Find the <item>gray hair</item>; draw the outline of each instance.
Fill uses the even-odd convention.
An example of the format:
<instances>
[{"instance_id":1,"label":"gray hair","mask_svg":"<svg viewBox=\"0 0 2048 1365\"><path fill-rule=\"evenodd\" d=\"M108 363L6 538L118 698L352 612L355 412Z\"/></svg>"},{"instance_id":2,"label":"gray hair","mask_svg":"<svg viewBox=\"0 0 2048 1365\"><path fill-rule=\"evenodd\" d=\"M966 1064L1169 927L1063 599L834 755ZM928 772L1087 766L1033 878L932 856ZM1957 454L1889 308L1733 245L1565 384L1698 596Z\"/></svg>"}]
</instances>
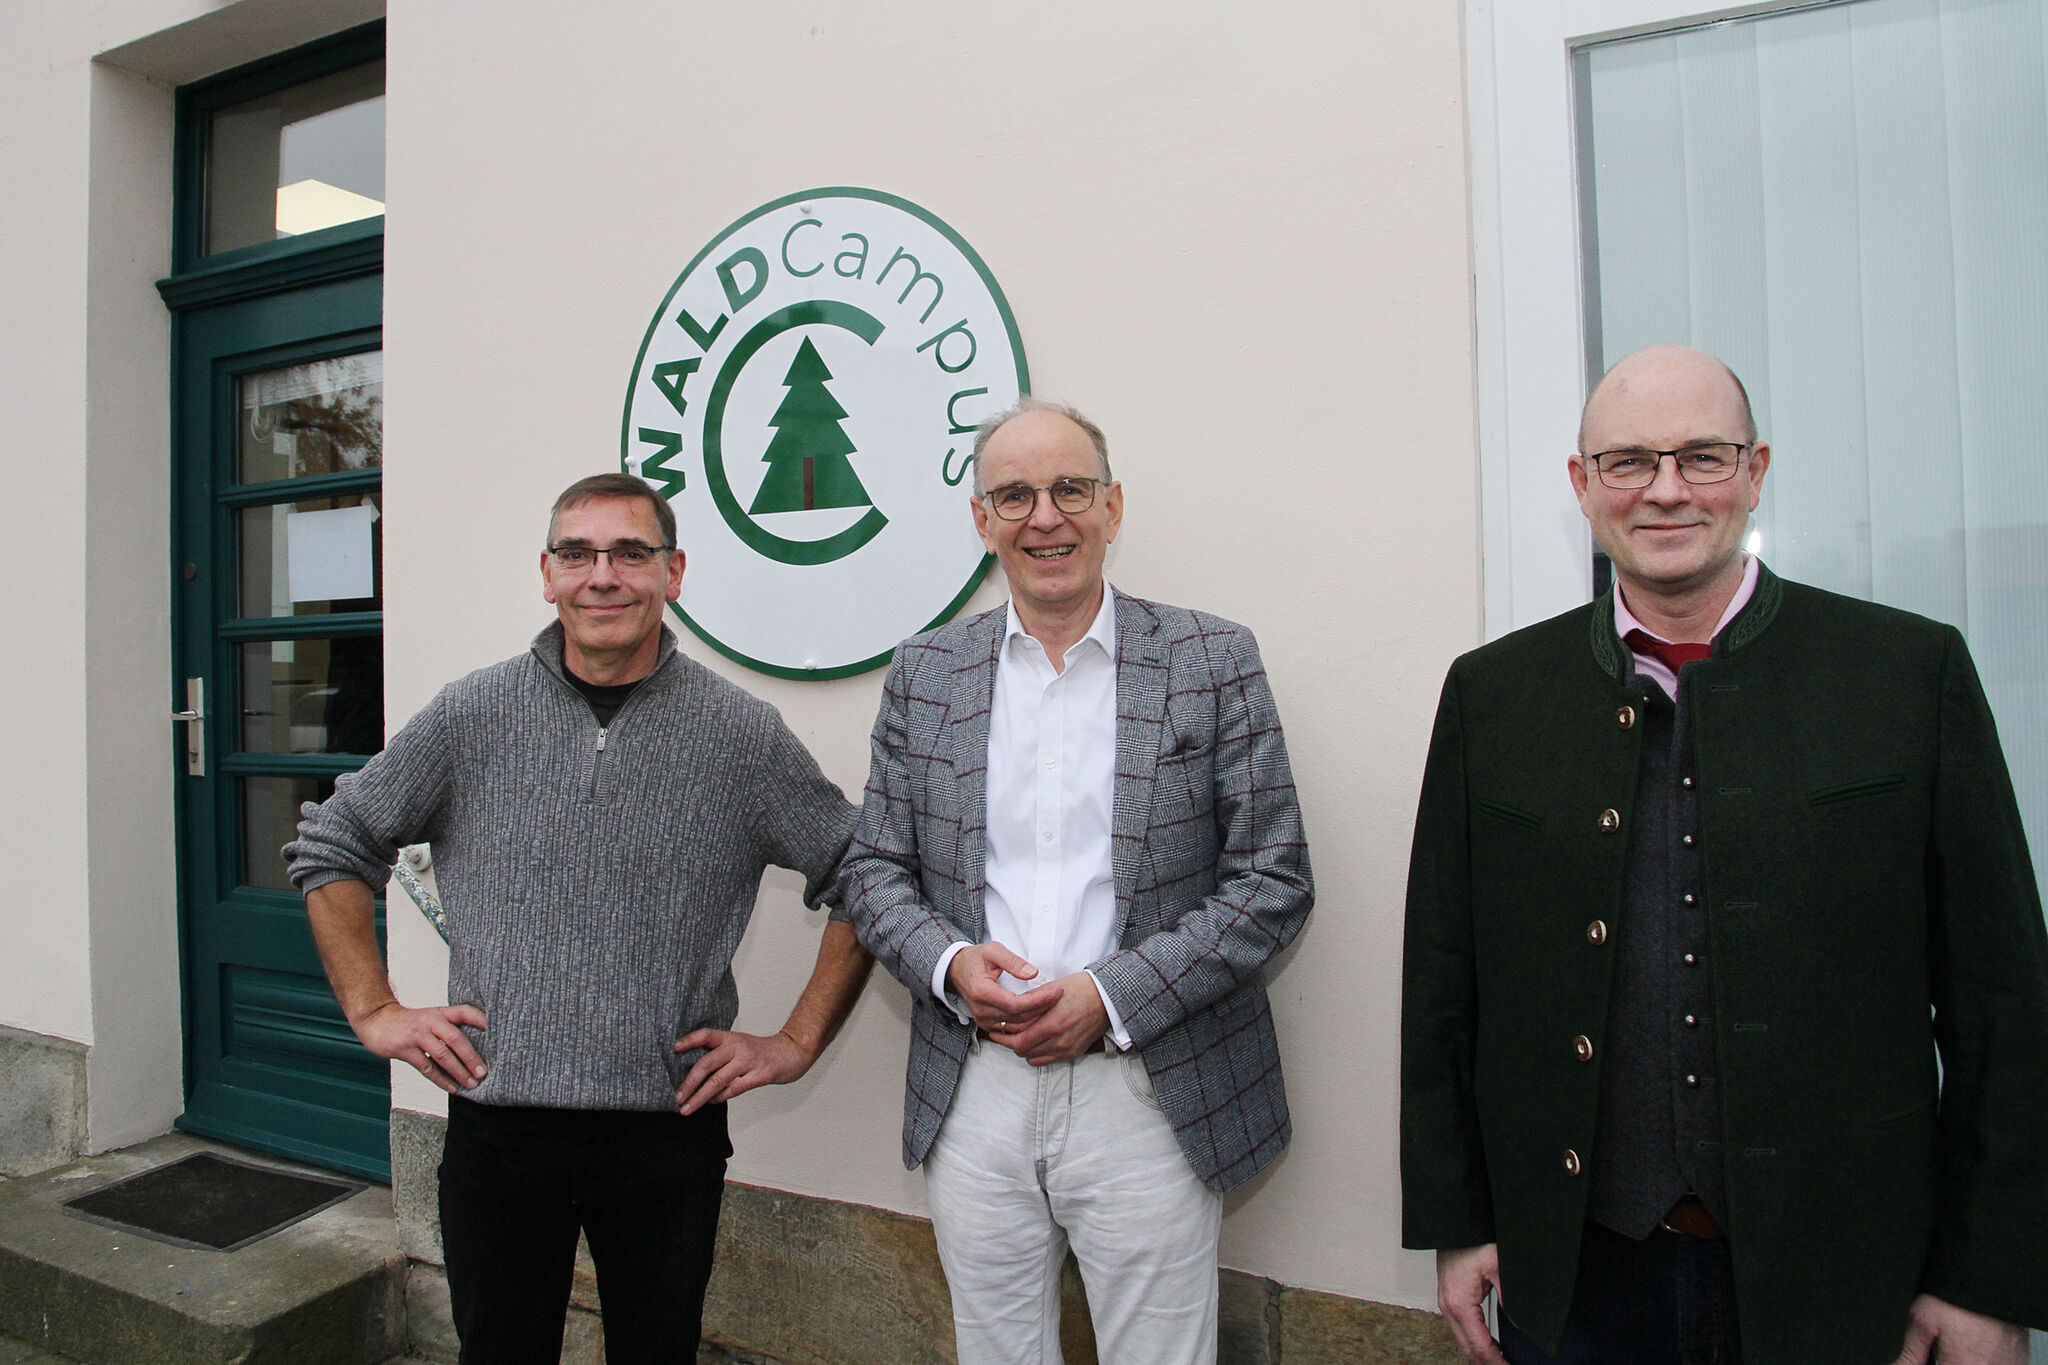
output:
<instances>
[{"instance_id":1,"label":"gray hair","mask_svg":"<svg viewBox=\"0 0 2048 1365\"><path fill-rule=\"evenodd\" d=\"M973 444L973 493L978 497L986 491L982 476L981 457L986 445L999 429L1013 419L1030 412L1051 412L1070 420L1087 435L1093 446L1098 460L1100 481L1106 486L1113 481L1105 436L1101 428L1070 405L1025 394L1014 404L983 420L976 429Z\"/></svg>"},{"instance_id":2,"label":"gray hair","mask_svg":"<svg viewBox=\"0 0 2048 1365\"><path fill-rule=\"evenodd\" d=\"M642 479L619 471L615 471L585 477L571 484L556 499L549 516L548 543L553 543L556 522L561 512L572 509L597 498L620 497L645 501L653 511L664 547L673 550L677 544L677 523L670 504Z\"/></svg>"}]
</instances>

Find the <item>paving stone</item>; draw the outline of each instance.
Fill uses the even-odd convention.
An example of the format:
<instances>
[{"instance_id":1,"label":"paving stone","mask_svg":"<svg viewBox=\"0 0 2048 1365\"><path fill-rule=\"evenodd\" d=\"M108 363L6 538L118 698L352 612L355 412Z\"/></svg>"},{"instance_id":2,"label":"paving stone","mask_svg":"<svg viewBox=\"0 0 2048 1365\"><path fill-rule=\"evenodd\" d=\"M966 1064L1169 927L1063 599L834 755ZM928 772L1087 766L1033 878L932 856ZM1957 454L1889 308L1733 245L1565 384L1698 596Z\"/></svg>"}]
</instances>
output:
<instances>
[{"instance_id":1,"label":"paving stone","mask_svg":"<svg viewBox=\"0 0 2048 1365\"><path fill-rule=\"evenodd\" d=\"M1220 1273L1218 1365L1277 1365L1279 1313L1277 1300L1278 1286L1271 1280L1224 1268Z\"/></svg>"},{"instance_id":2,"label":"paving stone","mask_svg":"<svg viewBox=\"0 0 2048 1365\"><path fill-rule=\"evenodd\" d=\"M1437 1314L1308 1290L1285 1288L1278 1293L1280 1359L1287 1365L1461 1365L1463 1358L1447 1325Z\"/></svg>"},{"instance_id":3,"label":"paving stone","mask_svg":"<svg viewBox=\"0 0 2048 1365\"><path fill-rule=\"evenodd\" d=\"M25 1176L68 1162L78 1155L85 1137L85 1049L81 1044L0 1026L0 1175Z\"/></svg>"}]
</instances>

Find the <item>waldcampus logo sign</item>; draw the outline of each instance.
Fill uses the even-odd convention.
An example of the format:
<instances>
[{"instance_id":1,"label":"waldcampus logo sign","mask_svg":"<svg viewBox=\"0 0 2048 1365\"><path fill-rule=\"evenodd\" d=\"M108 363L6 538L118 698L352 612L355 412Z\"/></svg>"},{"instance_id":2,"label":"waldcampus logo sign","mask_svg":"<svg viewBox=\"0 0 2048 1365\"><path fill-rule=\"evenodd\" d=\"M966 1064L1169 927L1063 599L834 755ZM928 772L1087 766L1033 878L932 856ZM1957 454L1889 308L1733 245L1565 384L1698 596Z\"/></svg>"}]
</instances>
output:
<instances>
[{"instance_id":1,"label":"waldcampus logo sign","mask_svg":"<svg viewBox=\"0 0 2048 1365\"><path fill-rule=\"evenodd\" d=\"M728 227L689 263L656 310L635 360L622 430L622 467L652 483L673 508L687 562L678 613L694 632L725 655L766 673L795 678L840 678L882 665L900 639L949 619L978 585L989 563L969 515L972 432L981 419L1014 403L1028 385L1024 356L1007 300L982 261L952 229L917 205L879 191L840 187L793 194L759 207Z\"/></svg>"}]
</instances>

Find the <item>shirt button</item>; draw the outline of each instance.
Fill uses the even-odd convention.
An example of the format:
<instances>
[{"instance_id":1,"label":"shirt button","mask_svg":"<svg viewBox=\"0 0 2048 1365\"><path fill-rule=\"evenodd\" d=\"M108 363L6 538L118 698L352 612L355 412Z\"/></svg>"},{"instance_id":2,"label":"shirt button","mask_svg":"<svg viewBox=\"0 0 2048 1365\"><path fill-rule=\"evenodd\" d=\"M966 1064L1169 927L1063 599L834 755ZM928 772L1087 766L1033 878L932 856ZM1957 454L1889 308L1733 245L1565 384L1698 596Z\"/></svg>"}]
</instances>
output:
<instances>
[{"instance_id":1,"label":"shirt button","mask_svg":"<svg viewBox=\"0 0 2048 1365\"><path fill-rule=\"evenodd\" d=\"M1042 837L1045 842L1051 842L1054 837L1054 833L1049 830L1043 832Z\"/></svg>"},{"instance_id":2,"label":"shirt button","mask_svg":"<svg viewBox=\"0 0 2048 1365\"><path fill-rule=\"evenodd\" d=\"M1611 834L1619 829L1621 820L1617 810L1610 808L1605 810L1599 815L1597 823L1599 829L1602 833Z\"/></svg>"},{"instance_id":3,"label":"shirt button","mask_svg":"<svg viewBox=\"0 0 2048 1365\"><path fill-rule=\"evenodd\" d=\"M1596 920L1591 922L1587 928L1586 935L1589 942L1595 946L1604 945L1608 937L1608 928L1602 920Z\"/></svg>"},{"instance_id":4,"label":"shirt button","mask_svg":"<svg viewBox=\"0 0 2048 1365\"><path fill-rule=\"evenodd\" d=\"M1624 705L1617 710L1616 718L1619 728L1625 731L1632 729L1636 723L1637 715L1635 709L1631 706Z\"/></svg>"},{"instance_id":5,"label":"shirt button","mask_svg":"<svg viewBox=\"0 0 2048 1365\"><path fill-rule=\"evenodd\" d=\"M1562 1158L1563 1169L1567 1175L1575 1177L1581 1174L1583 1167L1579 1155L1571 1149L1565 1149Z\"/></svg>"},{"instance_id":6,"label":"shirt button","mask_svg":"<svg viewBox=\"0 0 2048 1365\"><path fill-rule=\"evenodd\" d=\"M1682 836L1681 842L1684 846L1689 848L1694 846L1696 842L1695 837L1689 834Z\"/></svg>"},{"instance_id":7,"label":"shirt button","mask_svg":"<svg viewBox=\"0 0 2048 1365\"><path fill-rule=\"evenodd\" d=\"M1591 1040L1582 1034L1573 1038L1573 1047L1574 1053L1578 1060L1582 1062L1590 1061L1594 1054L1594 1046Z\"/></svg>"},{"instance_id":8,"label":"shirt button","mask_svg":"<svg viewBox=\"0 0 2048 1365\"><path fill-rule=\"evenodd\" d=\"M1049 770L1057 769L1057 760L1053 759L1047 759L1044 766Z\"/></svg>"}]
</instances>

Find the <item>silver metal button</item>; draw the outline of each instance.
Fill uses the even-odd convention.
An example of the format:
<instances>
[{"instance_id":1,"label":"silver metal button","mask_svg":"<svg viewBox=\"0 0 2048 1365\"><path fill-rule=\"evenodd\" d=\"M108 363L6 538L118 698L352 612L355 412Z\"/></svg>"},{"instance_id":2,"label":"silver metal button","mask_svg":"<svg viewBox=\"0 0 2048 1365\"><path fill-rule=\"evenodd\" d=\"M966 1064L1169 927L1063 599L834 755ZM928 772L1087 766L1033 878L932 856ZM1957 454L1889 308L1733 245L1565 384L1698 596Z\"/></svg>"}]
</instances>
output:
<instances>
[{"instance_id":1,"label":"silver metal button","mask_svg":"<svg viewBox=\"0 0 2048 1365\"><path fill-rule=\"evenodd\" d=\"M1581 1174L1583 1167L1580 1157L1576 1152L1570 1149L1566 1149L1563 1154L1562 1162L1566 1175L1575 1177Z\"/></svg>"},{"instance_id":2,"label":"silver metal button","mask_svg":"<svg viewBox=\"0 0 2048 1365\"><path fill-rule=\"evenodd\" d=\"M1689 834L1682 836L1681 842L1684 846L1689 848L1694 846L1696 842L1695 837Z\"/></svg>"},{"instance_id":3,"label":"silver metal button","mask_svg":"<svg viewBox=\"0 0 2048 1365\"><path fill-rule=\"evenodd\" d=\"M1632 729L1636 725L1637 715L1635 708L1631 706L1625 705L1616 710L1616 718L1619 728L1625 731Z\"/></svg>"},{"instance_id":4,"label":"silver metal button","mask_svg":"<svg viewBox=\"0 0 2048 1365\"><path fill-rule=\"evenodd\" d=\"M1697 1016L1688 1014L1683 1017L1683 1023L1685 1027L1690 1028L1696 1027L1698 1023Z\"/></svg>"},{"instance_id":5,"label":"silver metal button","mask_svg":"<svg viewBox=\"0 0 2048 1365\"><path fill-rule=\"evenodd\" d=\"M1588 941L1595 946L1604 945L1608 937L1608 928L1604 922L1596 919L1589 924L1586 933Z\"/></svg>"},{"instance_id":6,"label":"silver metal button","mask_svg":"<svg viewBox=\"0 0 2048 1365\"><path fill-rule=\"evenodd\" d=\"M1621 818L1616 810L1610 808L1603 811L1598 818L1598 828L1602 833L1611 834L1620 828Z\"/></svg>"},{"instance_id":7,"label":"silver metal button","mask_svg":"<svg viewBox=\"0 0 2048 1365\"><path fill-rule=\"evenodd\" d=\"M1575 1055L1579 1061L1584 1062L1590 1061L1594 1054L1594 1046L1591 1040L1582 1034L1573 1038L1573 1047Z\"/></svg>"}]
</instances>

